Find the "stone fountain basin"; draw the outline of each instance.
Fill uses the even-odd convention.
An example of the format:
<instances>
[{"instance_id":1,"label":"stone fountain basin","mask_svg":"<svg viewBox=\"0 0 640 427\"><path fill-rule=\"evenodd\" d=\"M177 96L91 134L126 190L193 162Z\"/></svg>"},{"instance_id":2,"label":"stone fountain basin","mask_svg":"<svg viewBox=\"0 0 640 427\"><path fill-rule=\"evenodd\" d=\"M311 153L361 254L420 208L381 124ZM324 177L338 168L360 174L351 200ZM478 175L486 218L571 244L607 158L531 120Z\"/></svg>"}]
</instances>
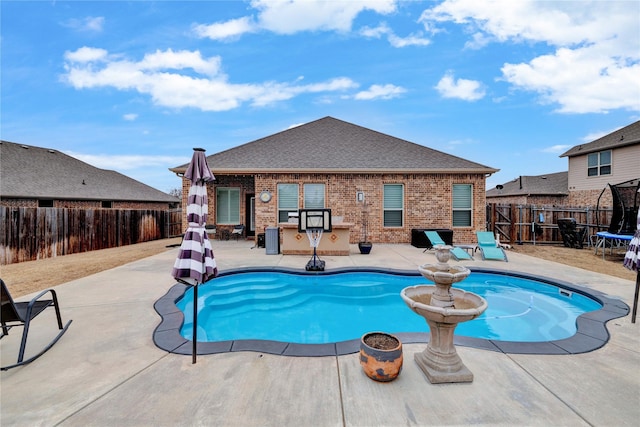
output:
<instances>
[{"instance_id":1,"label":"stone fountain basin","mask_svg":"<svg viewBox=\"0 0 640 427\"><path fill-rule=\"evenodd\" d=\"M430 305L432 295L436 290L436 286L420 285L408 287L401 291L401 297L411 310L429 320L442 323L458 323L468 321L477 317L487 309L488 305L487 301L478 295L456 288L451 288L450 291L453 296L454 302L454 308L448 308L438 307Z\"/></svg>"},{"instance_id":2,"label":"stone fountain basin","mask_svg":"<svg viewBox=\"0 0 640 427\"><path fill-rule=\"evenodd\" d=\"M469 276L470 270L463 266L449 266L448 264L436 265L425 264L418 267L418 269L422 276L431 281L437 283L444 285L450 285L459 282Z\"/></svg>"}]
</instances>

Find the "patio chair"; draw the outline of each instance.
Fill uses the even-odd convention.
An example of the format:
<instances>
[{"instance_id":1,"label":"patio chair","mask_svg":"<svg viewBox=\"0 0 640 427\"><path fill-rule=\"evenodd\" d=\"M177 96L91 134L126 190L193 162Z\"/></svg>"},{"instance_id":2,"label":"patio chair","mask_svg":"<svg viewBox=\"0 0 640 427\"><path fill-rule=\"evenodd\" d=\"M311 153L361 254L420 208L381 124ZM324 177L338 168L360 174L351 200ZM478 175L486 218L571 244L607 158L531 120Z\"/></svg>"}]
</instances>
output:
<instances>
[{"instance_id":1,"label":"patio chair","mask_svg":"<svg viewBox=\"0 0 640 427\"><path fill-rule=\"evenodd\" d=\"M431 243L431 248L426 248L423 252L436 246L437 245L447 245L436 231L423 231ZM470 254L460 247L453 246L450 250L452 257L457 260L473 260L473 258Z\"/></svg>"},{"instance_id":2,"label":"patio chair","mask_svg":"<svg viewBox=\"0 0 640 427\"><path fill-rule=\"evenodd\" d=\"M1 311L0 315L2 331L0 339L8 335L9 329L18 326L23 326L22 338L18 356L17 363L0 368L3 371L30 363L37 359L52 347L61 337L67 330L72 321L70 319L63 327L57 296L55 290L51 289L44 290L28 302L14 302L8 290L4 281L0 278L1 288ZM30 324L32 320L50 306L53 306L56 314L58 327L60 331L57 335L45 348L35 355L25 360L24 356ZM46 293L51 293L51 299L41 299Z\"/></svg>"},{"instance_id":3,"label":"patio chair","mask_svg":"<svg viewBox=\"0 0 640 427\"><path fill-rule=\"evenodd\" d=\"M244 235L244 225L236 225L231 233L232 236L237 240Z\"/></svg>"},{"instance_id":4,"label":"patio chair","mask_svg":"<svg viewBox=\"0 0 640 427\"><path fill-rule=\"evenodd\" d=\"M483 260L498 260L508 262L508 259L506 253L503 248L499 246L495 238L493 232L488 232L476 231L478 245L475 250L480 250Z\"/></svg>"}]
</instances>

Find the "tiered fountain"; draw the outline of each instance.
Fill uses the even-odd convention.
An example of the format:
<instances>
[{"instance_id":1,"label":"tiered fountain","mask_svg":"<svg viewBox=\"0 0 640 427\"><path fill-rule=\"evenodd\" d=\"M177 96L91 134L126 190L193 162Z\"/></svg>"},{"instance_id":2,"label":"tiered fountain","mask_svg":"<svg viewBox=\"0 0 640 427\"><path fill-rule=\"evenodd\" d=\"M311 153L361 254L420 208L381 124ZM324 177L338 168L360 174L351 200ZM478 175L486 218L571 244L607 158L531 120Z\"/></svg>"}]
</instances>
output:
<instances>
[{"instance_id":1,"label":"tiered fountain","mask_svg":"<svg viewBox=\"0 0 640 427\"><path fill-rule=\"evenodd\" d=\"M406 288L402 290L401 295L406 304L416 313L424 317L430 329L430 338L426 349L421 353L415 353L414 359L431 383L442 383L473 382L473 374L463 363L456 351L453 341L455 329L458 323L471 320L477 317L485 311L488 305L486 300L478 295L459 289L450 287L455 283L462 281L470 274L470 270L463 266L452 266L448 264L451 246L439 245L435 247L436 252L437 264L433 265L424 264L418 268L423 277L435 283L435 286L421 285Z\"/></svg>"}]
</instances>

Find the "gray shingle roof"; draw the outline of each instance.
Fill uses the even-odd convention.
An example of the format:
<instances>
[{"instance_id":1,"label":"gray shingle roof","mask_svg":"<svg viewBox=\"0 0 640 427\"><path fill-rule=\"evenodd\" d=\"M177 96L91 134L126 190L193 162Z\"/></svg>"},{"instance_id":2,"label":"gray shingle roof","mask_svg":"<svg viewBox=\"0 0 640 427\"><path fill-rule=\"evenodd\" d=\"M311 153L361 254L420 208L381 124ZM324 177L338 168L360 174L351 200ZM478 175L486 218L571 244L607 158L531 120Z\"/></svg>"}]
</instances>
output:
<instances>
[{"instance_id":1,"label":"gray shingle roof","mask_svg":"<svg viewBox=\"0 0 640 427\"><path fill-rule=\"evenodd\" d=\"M0 146L0 196L8 198L22 198L88 200L131 201L172 203L180 201L175 197L114 171L99 169L56 150L1 141Z\"/></svg>"},{"instance_id":2,"label":"gray shingle roof","mask_svg":"<svg viewBox=\"0 0 640 427\"><path fill-rule=\"evenodd\" d=\"M640 143L640 121L637 121L631 124L593 141L588 143L575 146L561 155L560 157L571 157L621 147Z\"/></svg>"},{"instance_id":3,"label":"gray shingle roof","mask_svg":"<svg viewBox=\"0 0 640 427\"><path fill-rule=\"evenodd\" d=\"M502 184L503 188L499 191L496 187L485 192L487 197L513 196L518 195L531 195L546 196L550 195L559 196L568 195L568 172L559 172L536 176L522 176L506 183Z\"/></svg>"},{"instance_id":4,"label":"gray shingle roof","mask_svg":"<svg viewBox=\"0 0 640 427\"><path fill-rule=\"evenodd\" d=\"M219 173L301 172L331 172L335 173L356 172L402 172L415 173L419 172L494 173L498 170L410 142L330 117L326 117L321 119L262 138L207 157L208 163L214 174ZM187 164L170 169L177 173L185 172Z\"/></svg>"}]
</instances>

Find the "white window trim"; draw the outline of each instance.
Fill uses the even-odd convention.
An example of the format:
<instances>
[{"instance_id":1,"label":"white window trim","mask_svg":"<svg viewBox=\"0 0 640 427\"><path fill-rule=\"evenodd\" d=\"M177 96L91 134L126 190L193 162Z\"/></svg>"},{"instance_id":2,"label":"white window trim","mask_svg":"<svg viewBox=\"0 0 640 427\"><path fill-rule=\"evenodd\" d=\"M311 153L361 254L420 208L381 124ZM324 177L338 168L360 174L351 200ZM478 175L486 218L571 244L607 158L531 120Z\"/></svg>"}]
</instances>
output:
<instances>
[{"instance_id":1,"label":"white window trim","mask_svg":"<svg viewBox=\"0 0 640 427\"><path fill-rule=\"evenodd\" d=\"M586 161L587 165L586 174L587 178L595 178L605 176L611 176L613 173L613 153L611 149L603 150L596 152L586 154ZM601 153L605 152L610 152L609 157L610 159L609 163L605 164L600 163ZM597 162L598 162L596 166L589 166L589 157L592 155L597 155ZM602 166L609 166L609 174L600 174ZM596 168L597 173L594 175L589 175L589 169Z\"/></svg>"},{"instance_id":2,"label":"white window trim","mask_svg":"<svg viewBox=\"0 0 640 427\"><path fill-rule=\"evenodd\" d=\"M383 200L382 207L383 213L382 224L383 228L388 228L399 229L404 227L406 219L405 218L406 209L405 191L405 187L404 183L384 183L383 186ZM395 211L398 209L386 209L384 205L384 196L385 192L384 190L387 185L392 186L401 186L402 192L402 207L400 208L401 214L401 225L397 226L387 225L385 223L385 213L387 210L391 211Z\"/></svg>"},{"instance_id":3,"label":"white window trim","mask_svg":"<svg viewBox=\"0 0 640 427\"><path fill-rule=\"evenodd\" d=\"M452 228L472 228L474 223L473 213L474 211L474 188L473 184L465 183L453 183L452 186L452 198L451 203L452 215L451 222ZM466 186L470 188L470 208L455 208L453 201L453 190L454 186ZM453 225L453 213L456 211L468 211L470 215L470 225Z\"/></svg>"},{"instance_id":4,"label":"white window trim","mask_svg":"<svg viewBox=\"0 0 640 427\"><path fill-rule=\"evenodd\" d=\"M216 224L225 225L234 225L241 224L240 216L241 200L240 201L241 193L241 188L237 187L216 187ZM220 207L218 201L218 195L221 189L228 193L235 190L238 194L238 217L236 221L233 220L229 222L220 221L219 216L219 211Z\"/></svg>"}]
</instances>

